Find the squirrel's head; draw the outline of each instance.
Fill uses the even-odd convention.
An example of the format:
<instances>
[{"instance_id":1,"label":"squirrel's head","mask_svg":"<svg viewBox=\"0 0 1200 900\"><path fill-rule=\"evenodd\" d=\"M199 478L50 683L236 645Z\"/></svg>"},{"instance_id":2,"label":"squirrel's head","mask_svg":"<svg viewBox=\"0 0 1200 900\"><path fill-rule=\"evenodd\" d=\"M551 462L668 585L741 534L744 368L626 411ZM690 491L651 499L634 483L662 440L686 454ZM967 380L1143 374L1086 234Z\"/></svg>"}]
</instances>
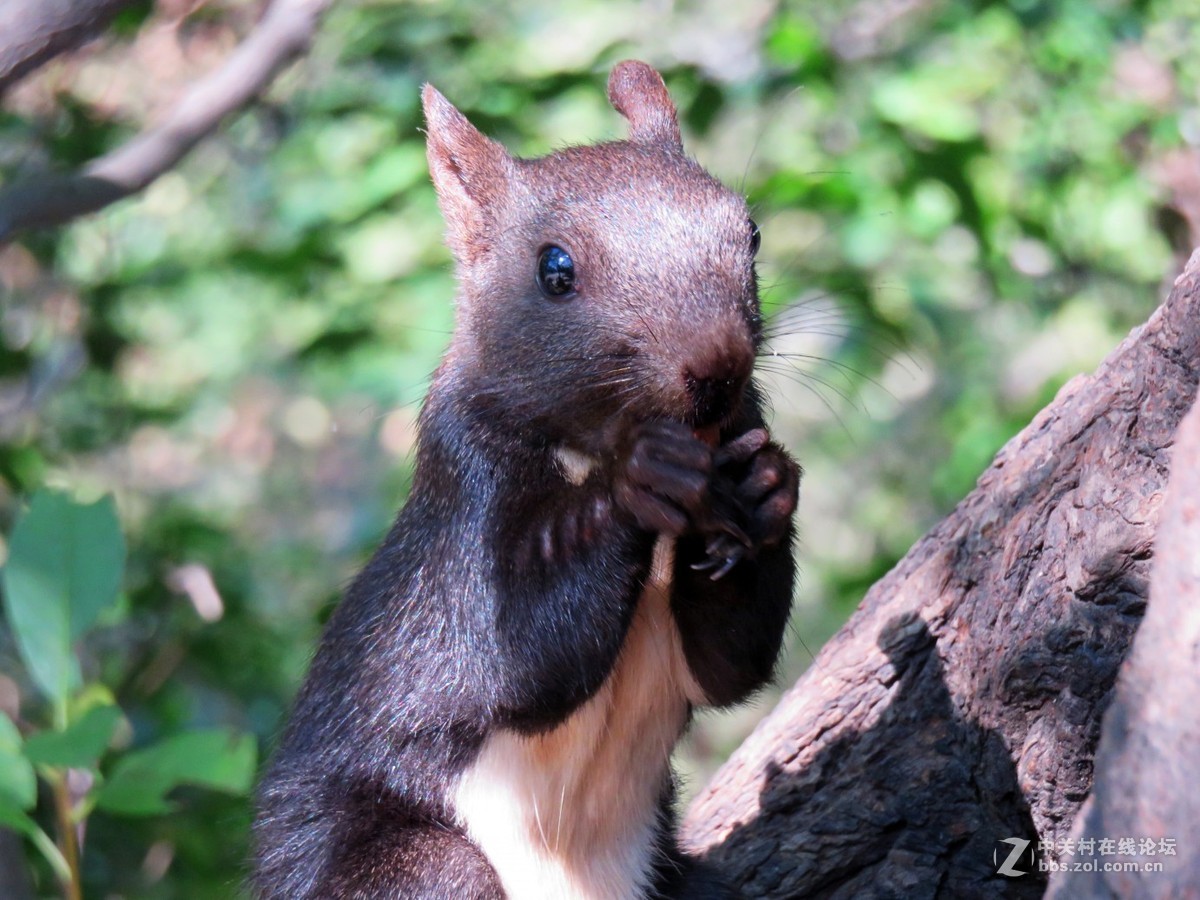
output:
<instances>
[{"instance_id":1,"label":"squirrel's head","mask_svg":"<svg viewBox=\"0 0 1200 900\"><path fill-rule=\"evenodd\" d=\"M629 140L566 149L536 160L517 159L481 133L431 85L423 89L430 169L445 219L460 284L458 322L447 364L514 416L514 427L529 423L552 438L591 448L608 430L605 426L621 418L670 418L706 429L735 417L750 378L761 330L754 264L759 237L743 198L723 186L684 153L675 109L660 75L645 63L626 61L615 66L608 83L608 99L630 124Z\"/></svg>"}]
</instances>

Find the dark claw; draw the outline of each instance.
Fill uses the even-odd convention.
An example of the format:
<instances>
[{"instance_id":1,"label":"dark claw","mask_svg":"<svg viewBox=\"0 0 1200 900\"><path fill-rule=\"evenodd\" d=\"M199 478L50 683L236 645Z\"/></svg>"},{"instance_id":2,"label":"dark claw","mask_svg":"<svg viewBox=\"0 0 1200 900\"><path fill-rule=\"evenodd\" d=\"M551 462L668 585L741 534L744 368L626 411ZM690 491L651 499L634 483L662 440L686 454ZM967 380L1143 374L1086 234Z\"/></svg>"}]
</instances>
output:
<instances>
[{"instance_id":1,"label":"dark claw","mask_svg":"<svg viewBox=\"0 0 1200 900\"><path fill-rule=\"evenodd\" d=\"M709 577L712 581L717 581L725 575L740 561L742 554L739 552L727 559L721 568L711 573Z\"/></svg>"},{"instance_id":2,"label":"dark claw","mask_svg":"<svg viewBox=\"0 0 1200 900\"><path fill-rule=\"evenodd\" d=\"M706 556L724 559L735 553L740 554L750 546L735 541L729 534L717 534L709 537L705 543Z\"/></svg>"},{"instance_id":3,"label":"dark claw","mask_svg":"<svg viewBox=\"0 0 1200 900\"><path fill-rule=\"evenodd\" d=\"M709 539L706 544L706 559L691 565L692 570L711 572L710 577L713 581L718 580L726 574L739 562L744 558L749 545L744 548L731 540L731 535L718 535Z\"/></svg>"},{"instance_id":4,"label":"dark claw","mask_svg":"<svg viewBox=\"0 0 1200 900\"><path fill-rule=\"evenodd\" d=\"M753 542L741 527L730 521L721 521L713 524L715 528L719 529L719 533L709 537L706 543L706 551L710 554L716 551L719 543L729 544L734 542L744 548L753 549Z\"/></svg>"},{"instance_id":5,"label":"dark claw","mask_svg":"<svg viewBox=\"0 0 1200 900\"><path fill-rule=\"evenodd\" d=\"M725 558L711 556L700 562L692 564L691 568L696 571L710 572L709 578L714 581L718 580L728 573L742 559L744 554L740 548L734 548L733 552Z\"/></svg>"}]
</instances>

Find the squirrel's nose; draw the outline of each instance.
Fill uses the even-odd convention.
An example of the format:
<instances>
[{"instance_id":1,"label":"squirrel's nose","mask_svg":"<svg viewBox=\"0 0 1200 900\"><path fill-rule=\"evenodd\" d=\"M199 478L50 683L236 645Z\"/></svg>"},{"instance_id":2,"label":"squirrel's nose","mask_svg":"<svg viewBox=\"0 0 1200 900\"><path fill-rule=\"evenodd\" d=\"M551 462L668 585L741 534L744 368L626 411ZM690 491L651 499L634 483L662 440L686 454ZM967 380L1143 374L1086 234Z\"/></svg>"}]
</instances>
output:
<instances>
[{"instance_id":1,"label":"squirrel's nose","mask_svg":"<svg viewBox=\"0 0 1200 900\"><path fill-rule=\"evenodd\" d=\"M741 399L741 394L746 382L746 376L729 368L712 372L698 373L689 368L684 368L684 383L691 402L693 423L700 427L717 424L728 417Z\"/></svg>"}]
</instances>

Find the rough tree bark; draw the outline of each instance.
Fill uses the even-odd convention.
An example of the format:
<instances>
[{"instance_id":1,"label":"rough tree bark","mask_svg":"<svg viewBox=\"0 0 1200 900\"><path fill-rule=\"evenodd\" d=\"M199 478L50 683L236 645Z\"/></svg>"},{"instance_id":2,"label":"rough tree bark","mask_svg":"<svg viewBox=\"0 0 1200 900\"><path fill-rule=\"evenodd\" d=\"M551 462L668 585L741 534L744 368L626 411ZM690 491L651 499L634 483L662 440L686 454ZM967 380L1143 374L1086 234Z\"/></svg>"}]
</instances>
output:
<instances>
[{"instance_id":1,"label":"rough tree bark","mask_svg":"<svg viewBox=\"0 0 1200 900\"><path fill-rule=\"evenodd\" d=\"M1057 861L1080 806L1091 790L1096 747L1119 669L1146 607L1152 554L1176 429L1195 397L1200 356L1200 252L1196 253L1165 304L1114 351L1093 376L1073 379L1032 423L1002 449L973 492L868 593L858 611L697 799L685 820L685 841L718 863L750 897L1035 897L1046 891L1046 877L1035 870L1016 880L996 873L1011 848L1005 837L1045 842L1046 858ZM1180 855L1160 858L1169 869L1182 866L1191 826L1200 823L1193 798L1160 818L1154 804L1164 797L1196 790L1197 719L1194 706L1197 681L1196 612L1182 607L1135 663L1138 676L1115 709L1102 763L1106 779L1082 827L1105 837L1156 836L1175 828ZM1152 704L1147 679L1174 678L1186 670L1185 686ZM1057 896L1144 896L1119 890L1094 893L1072 880ZM1190 632L1171 634L1186 616ZM1186 513L1196 519L1195 494Z\"/></svg>"},{"instance_id":2,"label":"rough tree bark","mask_svg":"<svg viewBox=\"0 0 1200 900\"><path fill-rule=\"evenodd\" d=\"M1200 857L1195 844L1200 815L1200 599L1200 402L1196 402L1180 427L1172 451L1172 469L1155 549L1148 610L1118 682L1116 696L1107 714L1097 756L1095 787L1078 816L1071 836L1074 852L1065 855L1073 861L1086 862L1092 857L1080 845L1086 841L1089 848L1114 835L1136 836L1139 850L1129 858L1139 865L1163 863L1163 871L1061 872L1052 876L1049 898L1136 898L1175 900L1200 897ZM1177 858L1162 853L1169 847Z\"/></svg>"}]
</instances>

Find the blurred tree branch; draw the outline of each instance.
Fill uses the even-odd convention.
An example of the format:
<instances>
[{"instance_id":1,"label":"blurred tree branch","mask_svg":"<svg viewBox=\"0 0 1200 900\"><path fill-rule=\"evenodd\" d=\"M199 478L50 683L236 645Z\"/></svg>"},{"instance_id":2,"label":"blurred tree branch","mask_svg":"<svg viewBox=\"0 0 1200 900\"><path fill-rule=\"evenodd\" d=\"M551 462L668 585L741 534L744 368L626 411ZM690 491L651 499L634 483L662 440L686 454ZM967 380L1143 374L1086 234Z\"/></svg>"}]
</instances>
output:
<instances>
[{"instance_id":1,"label":"blurred tree branch","mask_svg":"<svg viewBox=\"0 0 1200 900\"><path fill-rule=\"evenodd\" d=\"M172 167L230 114L256 98L286 65L309 49L321 17L333 0L274 0L257 26L220 67L191 88L163 121L73 174L25 181L0 190L0 245L24 229L55 225L97 210L141 190Z\"/></svg>"},{"instance_id":2,"label":"blurred tree branch","mask_svg":"<svg viewBox=\"0 0 1200 900\"><path fill-rule=\"evenodd\" d=\"M133 4L136 0L8 0L0 10L0 90L0 96L17 81L61 53L73 49L105 28L119 12Z\"/></svg>"}]
</instances>

